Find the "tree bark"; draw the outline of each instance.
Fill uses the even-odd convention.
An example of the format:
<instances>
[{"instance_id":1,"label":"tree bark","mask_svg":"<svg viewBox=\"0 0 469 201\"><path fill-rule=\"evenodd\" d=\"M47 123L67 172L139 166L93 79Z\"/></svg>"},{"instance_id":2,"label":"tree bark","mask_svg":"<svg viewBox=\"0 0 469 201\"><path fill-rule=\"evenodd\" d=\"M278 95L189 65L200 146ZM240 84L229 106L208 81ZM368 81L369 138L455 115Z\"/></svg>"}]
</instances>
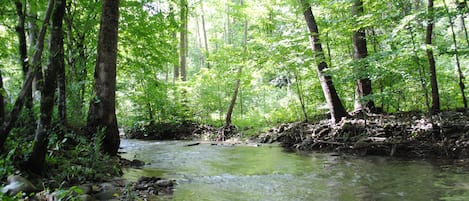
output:
<instances>
[{"instance_id":1,"label":"tree bark","mask_svg":"<svg viewBox=\"0 0 469 201\"><path fill-rule=\"evenodd\" d=\"M82 30L74 29L75 18L74 14L78 13L71 10L74 6L74 2L69 2L66 8L66 12L65 19L67 30L67 45L68 53L67 58L69 73L68 79L69 79L71 83L74 83L79 86L77 93L68 94L68 98L73 101L76 100L74 103L68 106L74 107L69 110L72 116L76 119L82 119L86 112L83 108L84 103L85 105L86 86L85 81L87 78L88 71L87 68L87 56L85 43L86 35L86 30ZM67 114L67 108L65 104L64 106L63 115L66 117ZM67 78L63 80L63 81L59 81L59 88L61 87L60 82L66 85ZM94 15L87 20L96 20L96 16ZM66 100L59 100L59 106L61 102L66 102ZM64 124L68 123L67 122L66 118L65 119ZM66 95L65 90L63 95ZM61 72L59 72L59 76L60 76ZM60 77L57 79L60 80Z\"/></svg>"},{"instance_id":2,"label":"tree bark","mask_svg":"<svg viewBox=\"0 0 469 201\"><path fill-rule=\"evenodd\" d=\"M117 57L118 30L119 8L119 0L102 0L102 13L101 20L98 43L97 58L94 76L95 81L93 90L94 94L90 104L90 107L88 115L88 128L90 128L91 133L96 133L100 129L104 129L104 138L101 146L103 152L112 156L116 155L119 147L120 141L115 110L116 73Z\"/></svg>"},{"instance_id":3,"label":"tree bark","mask_svg":"<svg viewBox=\"0 0 469 201\"><path fill-rule=\"evenodd\" d=\"M426 38L425 42L427 46L426 51L428 59L430 76L431 88L432 100L431 113L436 113L440 111L440 99L439 97L438 86L436 68L435 60L433 52L432 43L432 39L434 23L434 7L433 0L428 0L427 13L427 21L426 34Z\"/></svg>"},{"instance_id":4,"label":"tree bark","mask_svg":"<svg viewBox=\"0 0 469 201\"><path fill-rule=\"evenodd\" d=\"M233 95L229 106L228 109L225 120L225 124L224 127L227 128L231 125L231 119L235 104L237 99L238 93L240 86L240 80L239 76L241 76L242 71L242 67L240 66L238 70L238 77L235 83L235 86Z\"/></svg>"},{"instance_id":5,"label":"tree bark","mask_svg":"<svg viewBox=\"0 0 469 201\"><path fill-rule=\"evenodd\" d=\"M18 35L19 47L20 61L22 68L24 77L25 79L29 69L29 68L27 44L26 34L25 27L25 19L26 15L24 9L26 6L23 5L19 0L15 0L16 11L18 16L18 24L16 28L16 31ZM27 89L29 90L26 96L25 104L28 109L32 109L33 105L32 96L32 89Z\"/></svg>"},{"instance_id":6,"label":"tree bark","mask_svg":"<svg viewBox=\"0 0 469 201\"><path fill-rule=\"evenodd\" d=\"M413 33L412 27L410 27L408 28L411 39L412 47L412 51L414 55L413 57L418 68L419 77L421 86L423 91L425 100L425 104L427 111L430 111L431 109L429 101L429 97L428 93L426 76L425 68L421 65L417 49L416 41L414 35L414 31Z\"/></svg>"},{"instance_id":7,"label":"tree bark","mask_svg":"<svg viewBox=\"0 0 469 201\"><path fill-rule=\"evenodd\" d=\"M457 0L456 1L457 7L460 17L461 27L461 31L465 32L464 33L465 38L467 45L468 47L469 45L469 34L466 27L465 18L466 13L465 12L466 6L466 2L465 0L460 2Z\"/></svg>"},{"instance_id":8,"label":"tree bark","mask_svg":"<svg viewBox=\"0 0 469 201\"><path fill-rule=\"evenodd\" d=\"M204 41L204 45L206 53L205 61L207 69L208 68L210 68L210 64L208 60L210 54L208 45L208 41L206 28L205 17L205 13L203 4L203 0L201 0L201 8L202 14L201 16L203 33Z\"/></svg>"},{"instance_id":9,"label":"tree bark","mask_svg":"<svg viewBox=\"0 0 469 201\"><path fill-rule=\"evenodd\" d=\"M242 73L243 66L239 66L237 74L237 78L235 82L234 92L226 115L224 128L228 128L231 124L232 112L233 114L234 106L235 106L239 91L240 85L240 81ZM248 32L247 28L248 28L247 24L247 20L246 19L244 23L243 42L243 53L246 54L247 54L247 36ZM240 3L241 7L244 3L243 0L241 0ZM224 139L224 136L221 137Z\"/></svg>"},{"instance_id":10,"label":"tree bark","mask_svg":"<svg viewBox=\"0 0 469 201\"><path fill-rule=\"evenodd\" d=\"M179 64L180 56L176 59L174 59L172 64L173 68L173 82L179 80L180 73L179 70ZM175 20L174 15L172 14L174 11L172 6L170 6L170 10L171 16L170 14L171 20ZM176 38L177 36L177 34L175 30L172 34L173 38ZM175 46L174 48L174 52L177 52L177 48Z\"/></svg>"},{"instance_id":11,"label":"tree bark","mask_svg":"<svg viewBox=\"0 0 469 201\"><path fill-rule=\"evenodd\" d=\"M28 89L32 87L33 80L36 74L35 70L39 68L40 62L44 46L44 40L46 33L47 27L49 23L50 16L52 12L54 4L54 0L49 0L43 23L37 41L34 54L31 61L31 67L28 72L22 87L14 104L12 109L6 117L5 120L0 129L0 151L4 151L4 147L3 147L9 133L13 127L14 124L18 118L26 99L28 93Z\"/></svg>"},{"instance_id":12,"label":"tree bark","mask_svg":"<svg viewBox=\"0 0 469 201\"><path fill-rule=\"evenodd\" d=\"M373 112L374 108L374 103L371 99L367 100L362 100L367 96L372 95L372 88L371 81L368 75L362 75L363 73L368 74L368 67L366 62L363 62L358 69L358 74L360 74L360 78L356 82L355 95L356 93L354 108L355 112L363 109L367 109ZM353 32L353 40L354 54L353 56L355 60L360 61L368 56L367 44L366 39L366 33L364 28L359 28L358 30ZM356 17L362 16L364 12L362 0L355 0L352 9L352 14Z\"/></svg>"},{"instance_id":13,"label":"tree bark","mask_svg":"<svg viewBox=\"0 0 469 201\"><path fill-rule=\"evenodd\" d=\"M41 69L41 61L37 61L39 62L36 66L32 66L32 65L29 67L33 68L37 68L32 70L35 72L31 89L31 94L33 101L30 103L33 104L34 100L38 98L37 94L41 89L41 84L38 82L43 79L41 78L43 77ZM34 47L37 46L38 36L40 31L35 21L34 20L30 20L28 24L29 28L29 43L30 47ZM33 19L37 18L37 13L29 11L32 12L28 15L31 15Z\"/></svg>"},{"instance_id":14,"label":"tree bark","mask_svg":"<svg viewBox=\"0 0 469 201\"><path fill-rule=\"evenodd\" d=\"M347 113L337 93L330 75L325 75L323 71L328 68L325 57L319 37L319 32L316 21L312 12L311 5L305 0L300 0L301 6L310 35L311 47L314 54L315 59L317 63L317 71L318 75L321 85L329 110L331 114L331 118L332 122L337 122L341 120L341 118L347 116Z\"/></svg>"},{"instance_id":15,"label":"tree bark","mask_svg":"<svg viewBox=\"0 0 469 201\"><path fill-rule=\"evenodd\" d=\"M50 41L54 41L54 51L56 55L52 58L55 68L57 77L56 78L58 98L57 100L59 125L65 126L67 121L66 108L66 82L65 67L64 32L63 24L65 16L67 0L57 0L57 4L56 9L60 10L54 12L60 12L55 15L52 23L57 25L52 27L52 34L57 36L52 40Z\"/></svg>"},{"instance_id":16,"label":"tree bark","mask_svg":"<svg viewBox=\"0 0 469 201\"><path fill-rule=\"evenodd\" d=\"M465 94L465 90L464 77L463 73L461 69L461 63L460 65L459 55L458 44L456 38L456 34L454 30L454 23L445 0L443 0L444 6L448 16L452 35L453 44L455 48L455 52L456 64L459 80L459 85L461 93L463 104L466 109L468 108L467 100Z\"/></svg>"},{"instance_id":17,"label":"tree bark","mask_svg":"<svg viewBox=\"0 0 469 201\"><path fill-rule=\"evenodd\" d=\"M180 56L179 59L174 59L173 66L173 81L176 81L180 79L179 64ZM174 38L176 38L176 32L174 32L173 35ZM177 49L176 47L175 49Z\"/></svg>"},{"instance_id":18,"label":"tree bark","mask_svg":"<svg viewBox=\"0 0 469 201\"><path fill-rule=\"evenodd\" d=\"M308 115L306 109L305 103L304 96L302 92L303 90L302 83L302 79L299 74L297 70L295 68L294 75L295 73L296 85L295 83L296 87L298 96L300 103L301 109L303 114L303 118L304 118L303 122L308 122Z\"/></svg>"},{"instance_id":19,"label":"tree bark","mask_svg":"<svg viewBox=\"0 0 469 201\"><path fill-rule=\"evenodd\" d=\"M188 19L188 5L187 0L181 0L180 3L181 8L180 13L181 20L180 35L180 73L181 79L182 81L186 81L186 77L187 49L187 39Z\"/></svg>"},{"instance_id":20,"label":"tree bark","mask_svg":"<svg viewBox=\"0 0 469 201\"><path fill-rule=\"evenodd\" d=\"M1 70L0 73L0 124L1 126L4 122L5 118L5 90L3 86L3 78ZM1 153L1 149L0 151Z\"/></svg>"},{"instance_id":21,"label":"tree bark","mask_svg":"<svg viewBox=\"0 0 469 201\"><path fill-rule=\"evenodd\" d=\"M49 135L52 129L52 123L51 123L54 104L54 97L57 84L57 70L64 65L64 56L62 27L65 8L66 0L56 0L52 16L51 31L49 43L49 62L48 66L44 71L44 80L42 81L43 85L41 88L40 111L40 116L36 131L35 138L34 138L32 151L28 161L30 170L36 173L42 173L45 166L45 158L47 150L47 146L49 141Z\"/></svg>"}]
</instances>

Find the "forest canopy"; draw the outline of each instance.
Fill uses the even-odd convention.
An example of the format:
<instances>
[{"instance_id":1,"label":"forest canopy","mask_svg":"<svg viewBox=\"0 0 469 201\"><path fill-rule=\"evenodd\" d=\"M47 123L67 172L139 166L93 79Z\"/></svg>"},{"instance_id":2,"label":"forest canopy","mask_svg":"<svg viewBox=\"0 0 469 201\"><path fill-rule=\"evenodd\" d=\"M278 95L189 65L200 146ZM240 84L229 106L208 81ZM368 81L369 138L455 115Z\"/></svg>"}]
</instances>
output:
<instances>
[{"instance_id":1,"label":"forest canopy","mask_svg":"<svg viewBox=\"0 0 469 201\"><path fill-rule=\"evenodd\" d=\"M250 0L195 0L153 1L143 0L139 1L124 1L120 3L119 32L117 64L116 112L119 126L126 127L153 122L175 122L192 121L204 124L223 125L230 105L235 97L232 112L232 124L242 127L265 127L282 122L302 121L316 115L330 113L316 70L317 59L311 50L308 30L303 15L304 7L299 2L310 4L319 30L318 38L321 42L325 61L329 67L321 73L331 77L342 104L347 111L355 111L357 103L373 103L373 109L390 113L406 111L432 111L434 100L429 54L433 54L439 105L439 110L467 107L465 97L467 81L463 78L467 73L469 39L466 27L468 10L466 1L454 0L421 1L397 0L385 2L372 0L310 1ZM96 61L101 1L66 1L63 32L64 40L67 119L69 124L78 126L86 124L89 102L92 98L93 73ZM16 1L23 4L23 19L13 3L4 1L0 13L1 69L6 112L11 109L23 82L26 71L22 70L23 57L28 60L34 52L34 40L42 23L47 5L40 1ZM20 54L19 23L23 23L27 47L26 57ZM356 88L359 80L369 80L371 92L359 95ZM355 39L363 39L367 56L357 57ZM46 65L49 52L45 52L39 64ZM34 104L39 100L38 93L33 92ZM434 27L429 34L428 26ZM236 87L238 96L233 96ZM60 118L54 113L55 121Z\"/></svg>"}]
</instances>

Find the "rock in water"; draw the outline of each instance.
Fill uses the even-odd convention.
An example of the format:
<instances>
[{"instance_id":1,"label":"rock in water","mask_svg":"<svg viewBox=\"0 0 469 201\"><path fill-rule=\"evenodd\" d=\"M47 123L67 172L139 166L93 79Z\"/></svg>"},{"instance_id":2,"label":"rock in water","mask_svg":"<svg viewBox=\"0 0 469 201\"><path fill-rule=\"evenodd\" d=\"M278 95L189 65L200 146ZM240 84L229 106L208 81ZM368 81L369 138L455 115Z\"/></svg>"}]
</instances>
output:
<instances>
[{"instance_id":1,"label":"rock in water","mask_svg":"<svg viewBox=\"0 0 469 201\"><path fill-rule=\"evenodd\" d=\"M169 187L174 185L174 181L172 180L159 180L156 182L156 186L157 185L160 187Z\"/></svg>"},{"instance_id":2,"label":"rock in water","mask_svg":"<svg viewBox=\"0 0 469 201\"><path fill-rule=\"evenodd\" d=\"M91 184L82 184L78 186L78 189L82 190L83 195L84 194L88 194L92 193L93 189Z\"/></svg>"},{"instance_id":3,"label":"rock in water","mask_svg":"<svg viewBox=\"0 0 469 201\"><path fill-rule=\"evenodd\" d=\"M101 187L101 191L100 192L95 194L94 197L99 200L108 200L113 198L115 193L117 192L117 188L113 185L109 183L103 183L99 186Z\"/></svg>"},{"instance_id":4,"label":"rock in water","mask_svg":"<svg viewBox=\"0 0 469 201\"><path fill-rule=\"evenodd\" d=\"M200 143L198 142L194 143L193 143L185 145L186 146L193 146L200 145Z\"/></svg>"},{"instance_id":5,"label":"rock in water","mask_svg":"<svg viewBox=\"0 0 469 201\"><path fill-rule=\"evenodd\" d=\"M95 199L91 196L87 194L83 194L79 196L79 200L84 201L95 201Z\"/></svg>"},{"instance_id":6,"label":"rock in water","mask_svg":"<svg viewBox=\"0 0 469 201\"><path fill-rule=\"evenodd\" d=\"M18 175L12 175L7 178L7 185L2 188L2 193L8 195L12 196L18 194L19 192L23 192L29 194L29 193L39 191L39 189L34 186L30 181L25 178Z\"/></svg>"}]
</instances>

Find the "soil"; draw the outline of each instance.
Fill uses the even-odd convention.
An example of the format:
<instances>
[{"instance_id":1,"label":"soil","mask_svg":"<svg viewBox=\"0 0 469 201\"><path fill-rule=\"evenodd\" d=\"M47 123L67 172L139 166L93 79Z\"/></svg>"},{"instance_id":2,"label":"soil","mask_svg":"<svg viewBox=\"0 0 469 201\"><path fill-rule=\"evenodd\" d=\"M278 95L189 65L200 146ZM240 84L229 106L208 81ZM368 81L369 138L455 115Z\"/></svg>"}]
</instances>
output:
<instances>
[{"instance_id":1,"label":"soil","mask_svg":"<svg viewBox=\"0 0 469 201\"><path fill-rule=\"evenodd\" d=\"M235 126L231 126L218 128L211 125L198 124L190 121L184 122L160 123L155 123L144 125L137 126L132 128L125 131L124 137L130 139L153 140L195 140L193 139L202 140L209 140L224 141L233 137L237 134L237 129Z\"/></svg>"},{"instance_id":2,"label":"soil","mask_svg":"<svg viewBox=\"0 0 469 201\"><path fill-rule=\"evenodd\" d=\"M197 129L197 124L188 121L188 122L155 123L152 123L144 125L139 125L132 128L126 130L124 137L130 139L155 140L178 140L191 139L193 136L193 130Z\"/></svg>"},{"instance_id":3,"label":"soil","mask_svg":"<svg viewBox=\"0 0 469 201\"><path fill-rule=\"evenodd\" d=\"M343 119L338 123L334 124L327 120L318 121L313 123L306 123L300 122L283 124L269 130L268 132L258 136L259 142L264 143L280 142L284 147L288 149L308 151L337 152L349 153L361 155L375 155L418 158L433 158L464 159L469 158L469 111L445 111L429 117L430 116L417 112L411 112L396 114L375 114L360 112Z\"/></svg>"}]
</instances>

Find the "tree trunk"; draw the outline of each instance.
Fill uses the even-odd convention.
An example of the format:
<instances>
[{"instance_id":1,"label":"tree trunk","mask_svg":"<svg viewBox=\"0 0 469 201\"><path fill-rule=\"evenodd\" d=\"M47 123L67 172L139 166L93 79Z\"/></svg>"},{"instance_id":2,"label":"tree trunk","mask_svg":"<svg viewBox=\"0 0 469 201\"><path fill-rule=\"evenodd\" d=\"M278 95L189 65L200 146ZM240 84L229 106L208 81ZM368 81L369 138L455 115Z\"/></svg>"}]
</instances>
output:
<instances>
[{"instance_id":1,"label":"tree trunk","mask_svg":"<svg viewBox=\"0 0 469 201\"><path fill-rule=\"evenodd\" d=\"M63 23L66 11L65 11L67 0L57 0L58 6L57 4L57 9L60 9L61 14L54 17L53 24L55 20L58 26L53 26L52 33L56 32L56 43L59 43L54 45L56 49L54 49L56 55L53 59L55 67L57 78L57 88L58 98L57 100L59 125L65 126L67 121L66 108L66 88L65 59L64 44ZM56 17L60 17L60 21L54 18Z\"/></svg>"},{"instance_id":2,"label":"tree trunk","mask_svg":"<svg viewBox=\"0 0 469 201\"><path fill-rule=\"evenodd\" d=\"M188 5L187 0L181 0L180 3L181 8L180 13L181 20L180 35L180 71L181 79L182 81L186 81L186 73L187 45L187 39L188 19Z\"/></svg>"},{"instance_id":3,"label":"tree trunk","mask_svg":"<svg viewBox=\"0 0 469 201\"><path fill-rule=\"evenodd\" d=\"M49 45L49 62L48 66L44 71L44 79L42 82L44 86L42 87L40 103L40 116L36 131L35 138L33 142L33 147L31 155L29 158L28 163L31 171L38 173L42 173L45 166L45 158L47 150L47 146L49 141L49 133L51 132L52 126L51 122L54 105L54 97L57 84L57 69L61 68L64 64L63 36L62 32L63 16L64 18L66 0L56 0L52 17L51 31Z\"/></svg>"},{"instance_id":4,"label":"tree trunk","mask_svg":"<svg viewBox=\"0 0 469 201\"><path fill-rule=\"evenodd\" d=\"M91 133L95 133L104 128L104 138L101 147L104 152L112 156L116 155L119 147L120 141L115 110L116 73L117 57L118 28L119 10L119 0L102 0L102 12L98 43L97 58L94 76L95 81L93 89L94 94L90 104L90 107L88 115L88 126L90 129Z\"/></svg>"},{"instance_id":5,"label":"tree trunk","mask_svg":"<svg viewBox=\"0 0 469 201\"><path fill-rule=\"evenodd\" d=\"M230 0L225 0L225 4L226 20L224 29L224 39L225 43L230 44L232 44L231 35L231 25L230 14L230 10L228 2Z\"/></svg>"},{"instance_id":6,"label":"tree trunk","mask_svg":"<svg viewBox=\"0 0 469 201\"><path fill-rule=\"evenodd\" d=\"M0 72L0 124L1 126L4 122L5 118L5 98L4 93L5 95L5 90L3 86L3 78L1 70ZM0 151L1 153L1 149Z\"/></svg>"},{"instance_id":7,"label":"tree trunk","mask_svg":"<svg viewBox=\"0 0 469 201\"><path fill-rule=\"evenodd\" d=\"M360 75L359 79L356 82L355 94L356 94L355 102L354 106L354 110L357 111L364 109L367 109L373 112L374 108L374 102L371 100L362 100L367 96L372 95L372 88L371 81L368 77L368 75ZM361 60L367 57L368 55L366 36L365 30L363 28L359 28L358 30L353 32L353 40L354 54L353 56L355 60ZM352 13L354 17L358 17L363 16L364 11L363 6L362 0L355 0L352 9ZM368 73L367 66L368 65L366 62L362 62L359 67L357 73L359 74Z\"/></svg>"},{"instance_id":8,"label":"tree trunk","mask_svg":"<svg viewBox=\"0 0 469 201\"><path fill-rule=\"evenodd\" d=\"M464 76L462 70L461 71L461 66L459 58L459 53L458 46L456 38L456 34L454 30L454 23L452 18L445 0L443 0L444 6L447 13L449 19L452 36L453 44L455 48L455 52L456 64L459 80L459 85L461 93L463 104L466 109L468 108L467 100L465 94Z\"/></svg>"},{"instance_id":9,"label":"tree trunk","mask_svg":"<svg viewBox=\"0 0 469 201\"><path fill-rule=\"evenodd\" d=\"M14 104L12 109L6 118L0 129L0 151L4 151L3 147L9 133L13 127L14 124L18 118L24 103L26 99L28 94L28 90L32 87L33 80L36 74L35 70L38 69L42 55L43 50L44 46L44 39L46 34L47 26L49 23L50 16L52 12L54 4L54 0L49 0L43 23L37 41L34 54L31 61L31 67L28 72L22 87Z\"/></svg>"},{"instance_id":10,"label":"tree trunk","mask_svg":"<svg viewBox=\"0 0 469 201\"><path fill-rule=\"evenodd\" d=\"M43 79L42 78L41 63L41 61L37 61L40 62L35 66L29 66L31 67L35 67L37 68L32 70L35 72L31 89L31 94L33 101L37 100L38 96L37 95L41 89L41 84L38 82ZM29 28L29 41L30 47L34 47L37 46L38 36L40 30L37 29L39 29L35 21L34 20L30 20L28 24ZM33 19L37 18L37 13L33 12L29 14Z\"/></svg>"},{"instance_id":11,"label":"tree trunk","mask_svg":"<svg viewBox=\"0 0 469 201\"><path fill-rule=\"evenodd\" d=\"M18 16L18 24L16 28L16 31L18 35L19 42L19 46L20 62L21 63L24 77L25 79L28 72L29 68L27 44L26 34L25 27L25 19L26 15L24 9L27 6L23 6L23 5L19 0L15 0L16 11ZM27 89L29 90L26 96L25 104L28 109L32 109L33 105L32 96L32 89Z\"/></svg>"},{"instance_id":12,"label":"tree trunk","mask_svg":"<svg viewBox=\"0 0 469 201\"><path fill-rule=\"evenodd\" d=\"M179 80L180 76L178 60L180 60L180 58L178 59L174 59L173 66L173 81L175 81ZM176 38L176 34L174 31L173 36L175 38ZM176 47L175 49L177 49Z\"/></svg>"},{"instance_id":13,"label":"tree trunk","mask_svg":"<svg viewBox=\"0 0 469 201\"><path fill-rule=\"evenodd\" d=\"M341 118L347 116L347 113L339 97L333 84L332 77L328 75L323 74L323 71L328 68L325 57L319 37L319 31L314 16L312 12L311 5L305 0L300 0L301 6L310 35L311 47L314 54L315 59L317 63L317 71L318 75L324 95L326 99L329 110L331 114L331 118L332 122L337 122L341 120Z\"/></svg>"},{"instance_id":14,"label":"tree trunk","mask_svg":"<svg viewBox=\"0 0 469 201\"><path fill-rule=\"evenodd\" d=\"M195 22L196 22L196 40L198 52L197 53L199 65L197 70L199 70L205 66L205 61L204 56L202 51L203 47L202 41L201 30L199 22L199 18L196 18Z\"/></svg>"},{"instance_id":15,"label":"tree trunk","mask_svg":"<svg viewBox=\"0 0 469 201\"><path fill-rule=\"evenodd\" d=\"M208 41L206 28L205 19L205 13L203 5L203 0L201 0L201 4L202 16L201 15L203 33L204 41L204 45L206 53L206 57L205 61L207 68L210 68L210 62L209 64L208 59L210 54L208 45Z\"/></svg>"},{"instance_id":16,"label":"tree trunk","mask_svg":"<svg viewBox=\"0 0 469 201\"><path fill-rule=\"evenodd\" d=\"M237 98L240 85L240 78L242 71L242 66L240 66L238 70L238 77L235 83L235 86L233 95L227 112L225 120L225 124L224 127L227 128L231 125L231 120L233 111L236 101Z\"/></svg>"},{"instance_id":17,"label":"tree trunk","mask_svg":"<svg viewBox=\"0 0 469 201\"><path fill-rule=\"evenodd\" d=\"M180 56L178 56L176 60L175 58L172 63L173 69L173 82L179 80L180 73L179 72L179 64ZM174 8L171 6L169 7L171 15L168 16L172 18L169 20L176 20L173 14L174 12ZM176 39L177 37L177 32L175 31L172 32L172 37ZM177 52L177 47L174 47L174 52Z\"/></svg>"},{"instance_id":18,"label":"tree trunk","mask_svg":"<svg viewBox=\"0 0 469 201\"><path fill-rule=\"evenodd\" d=\"M302 83L302 79L299 74L297 70L295 68L294 74L295 72L296 86L297 92L300 103L301 109L303 114L303 118L304 118L303 122L308 122L308 115L306 109L305 103L304 96L302 92L303 90Z\"/></svg>"},{"instance_id":19,"label":"tree trunk","mask_svg":"<svg viewBox=\"0 0 469 201\"><path fill-rule=\"evenodd\" d=\"M430 76L431 88L432 100L431 113L436 113L440 111L440 99L439 97L438 86L436 68L435 60L433 52L432 43L432 38L434 23L434 13L433 0L428 0L427 16L426 39L425 41L427 46L426 47L426 51L428 59Z\"/></svg>"},{"instance_id":20,"label":"tree trunk","mask_svg":"<svg viewBox=\"0 0 469 201\"><path fill-rule=\"evenodd\" d=\"M419 77L421 86L423 91L425 100L425 104L427 111L430 111L429 94L428 96L427 81L425 75L426 75L425 70L425 69L420 63L419 55L418 54L416 42L412 28L413 27L410 27L408 28L411 39L412 46L412 50L414 55L413 57L418 68Z\"/></svg>"},{"instance_id":21,"label":"tree trunk","mask_svg":"<svg viewBox=\"0 0 469 201\"><path fill-rule=\"evenodd\" d=\"M64 122L62 123L66 124L67 122L66 116L68 111L70 111L72 116L76 119L83 119L85 113L83 105L85 104L86 86L85 81L87 78L88 71L87 70L87 56L85 44L85 40L86 30L80 30L74 29L74 15L75 13L71 10L74 2L70 2L66 7L66 12L65 19L67 30L67 40L68 58L67 58L69 74L68 78L70 82L75 84L79 86L77 92L68 94L68 99L74 101L69 106L73 107L72 109L68 110L67 105L63 105L63 111L58 113L65 116ZM58 72L58 82L59 88L64 86L66 86L67 78L61 81L60 74L63 72ZM60 88L59 91L59 109L61 104L66 103L66 97L61 100L60 96L66 96L66 93L60 93ZM91 20L93 20L97 17L93 16ZM60 82L62 82L62 86L61 86ZM75 37L74 32L76 35Z\"/></svg>"},{"instance_id":22,"label":"tree trunk","mask_svg":"<svg viewBox=\"0 0 469 201\"><path fill-rule=\"evenodd\" d=\"M461 27L461 31L465 32L464 33L465 38L467 45L468 47L469 45L469 35L466 27L465 18L466 12L465 14L466 5L466 1L460 1L462 2L456 1L457 7L460 17Z\"/></svg>"},{"instance_id":23,"label":"tree trunk","mask_svg":"<svg viewBox=\"0 0 469 201\"><path fill-rule=\"evenodd\" d=\"M229 107L226 115L224 128L228 128L231 124L232 112L233 114L234 107L236 103L237 98L240 86L240 81L242 73L243 66L240 65L238 69L237 75L237 79L236 79L234 91ZM243 42L243 52L245 56L247 53L247 36L248 32L247 28L248 28L247 24L247 20L246 19L244 23ZM244 3L243 0L241 0L240 3L241 7ZM224 139L224 136L222 136L222 139Z\"/></svg>"}]
</instances>

